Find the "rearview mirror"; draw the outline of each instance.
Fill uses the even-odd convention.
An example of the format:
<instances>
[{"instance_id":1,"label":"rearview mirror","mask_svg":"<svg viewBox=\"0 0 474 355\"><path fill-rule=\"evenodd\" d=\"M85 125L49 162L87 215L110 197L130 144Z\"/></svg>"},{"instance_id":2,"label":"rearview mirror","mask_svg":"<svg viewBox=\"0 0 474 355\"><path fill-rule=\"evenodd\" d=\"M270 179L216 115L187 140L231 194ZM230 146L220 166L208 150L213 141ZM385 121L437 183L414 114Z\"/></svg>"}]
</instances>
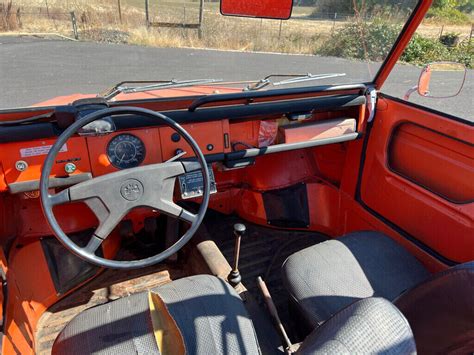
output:
<instances>
[{"instance_id":1,"label":"rearview mirror","mask_svg":"<svg viewBox=\"0 0 474 355\"><path fill-rule=\"evenodd\" d=\"M293 5L293 0L221 0L220 5L220 10L222 15L229 16L264 18L286 20L290 18L291 16Z\"/></svg>"}]
</instances>

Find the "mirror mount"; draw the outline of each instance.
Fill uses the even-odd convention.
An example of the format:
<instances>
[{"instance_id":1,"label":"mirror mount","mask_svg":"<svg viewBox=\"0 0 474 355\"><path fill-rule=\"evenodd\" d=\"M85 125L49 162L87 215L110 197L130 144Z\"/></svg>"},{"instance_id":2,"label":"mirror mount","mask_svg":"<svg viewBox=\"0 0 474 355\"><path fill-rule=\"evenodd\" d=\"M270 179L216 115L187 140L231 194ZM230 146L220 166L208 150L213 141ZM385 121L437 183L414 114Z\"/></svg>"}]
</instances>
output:
<instances>
[{"instance_id":1,"label":"mirror mount","mask_svg":"<svg viewBox=\"0 0 474 355\"><path fill-rule=\"evenodd\" d=\"M404 100L408 101L412 93L413 94L414 92L418 92L418 85L414 86L412 88L408 89L404 96Z\"/></svg>"}]
</instances>

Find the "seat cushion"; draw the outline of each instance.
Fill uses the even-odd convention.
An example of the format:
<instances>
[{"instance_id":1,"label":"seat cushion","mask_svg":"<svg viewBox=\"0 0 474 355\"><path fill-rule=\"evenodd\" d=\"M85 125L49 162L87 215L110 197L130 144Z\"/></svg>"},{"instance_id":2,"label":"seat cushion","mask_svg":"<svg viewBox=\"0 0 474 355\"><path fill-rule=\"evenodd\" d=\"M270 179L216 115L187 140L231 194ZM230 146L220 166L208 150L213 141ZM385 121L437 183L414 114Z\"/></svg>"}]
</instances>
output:
<instances>
[{"instance_id":1,"label":"seat cushion","mask_svg":"<svg viewBox=\"0 0 474 355\"><path fill-rule=\"evenodd\" d=\"M423 354L466 354L474 352L474 261L453 267L434 275L424 282L405 292L395 300L395 304L403 313L410 324L417 343L418 353Z\"/></svg>"},{"instance_id":2,"label":"seat cushion","mask_svg":"<svg viewBox=\"0 0 474 355\"><path fill-rule=\"evenodd\" d=\"M416 348L411 329L407 321L398 309L390 302L381 298L367 298L358 301L343 309L310 334L302 344L298 351L299 354L396 354L416 354Z\"/></svg>"},{"instance_id":3,"label":"seat cushion","mask_svg":"<svg viewBox=\"0 0 474 355\"><path fill-rule=\"evenodd\" d=\"M429 272L412 255L390 238L380 233L367 231L351 233L342 237L311 246L292 255L284 262L282 270L284 284L296 306L297 310L310 330L317 327L341 309L360 299L374 296L385 298L392 301L404 291L429 277Z\"/></svg>"},{"instance_id":4,"label":"seat cushion","mask_svg":"<svg viewBox=\"0 0 474 355\"><path fill-rule=\"evenodd\" d=\"M238 354L249 353L256 354L260 352L253 325L238 294L224 280L208 275L199 275L181 279L153 289L161 297L183 336L186 350L188 354L224 354L233 353ZM53 346L52 354L144 354L159 353L154 334L149 308L148 293L140 293L86 310L74 318L60 333Z\"/></svg>"}]
</instances>

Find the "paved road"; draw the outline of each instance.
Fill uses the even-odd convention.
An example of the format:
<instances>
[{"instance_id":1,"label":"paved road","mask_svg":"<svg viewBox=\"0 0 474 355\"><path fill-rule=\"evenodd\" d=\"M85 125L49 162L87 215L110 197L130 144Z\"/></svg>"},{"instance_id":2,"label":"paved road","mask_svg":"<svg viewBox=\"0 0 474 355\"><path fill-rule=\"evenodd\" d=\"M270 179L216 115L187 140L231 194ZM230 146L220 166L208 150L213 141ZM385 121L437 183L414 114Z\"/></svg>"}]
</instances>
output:
<instances>
[{"instance_id":1,"label":"paved road","mask_svg":"<svg viewBox=\"0 0 474 355\"><path fill-rule=\"evenodd\" d=\"M353 83L368 81L377 70L379 65L375 63L370 65L362 62L335 58L311 56L232 52L209 50L166 48L155 48L113 44L105 44L30 37L0 37L0 108L8 108L26 106L58 96L80 93L94 93L101 92L116 83L126 80L137 80L217 78L227 80L248 80L260 78L270 73L310 73L345 72L346 76L342 78L337 78L331 82ZM466 84L460 96L454 99L430 100L413 95L411 100L466 118L473 119L474 71L470 69ZM404 65L398 67L396 73L382 90L395 96L401 96L410 87L416 84L419 73L419 68ZM332 81L318 81L317 84L325 84Z\"/></svg>"}]
</instances>

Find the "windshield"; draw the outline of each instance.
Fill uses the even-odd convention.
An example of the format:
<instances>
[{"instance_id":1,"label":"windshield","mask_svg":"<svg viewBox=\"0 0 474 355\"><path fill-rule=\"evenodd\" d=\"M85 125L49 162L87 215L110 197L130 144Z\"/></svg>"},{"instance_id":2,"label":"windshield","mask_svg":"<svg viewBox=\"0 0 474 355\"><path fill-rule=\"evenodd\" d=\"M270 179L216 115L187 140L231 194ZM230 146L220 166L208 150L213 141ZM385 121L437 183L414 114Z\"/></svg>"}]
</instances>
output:
<instances>
[{"instance_id":1,"label":"windshield","mask_svg":"<svg viewBox=\"0 0 474 355\"><path fill-rule=\"evenodd\" d=\"M83 97L106 96L111 100L126 100L225 93L246 90L267 90L299 86L362 83L372 81L396 40L403 26L415 7L415 1L357 0L296 0L291 18L285 21L265 19L227 17L220 15L218 2L179 0L115 0L97 1L22 0L0 7L0 11L5 21L0 22L0 71L0 108L11 108L20 106L65 104Z\"/></svg>"}]
</instances>

